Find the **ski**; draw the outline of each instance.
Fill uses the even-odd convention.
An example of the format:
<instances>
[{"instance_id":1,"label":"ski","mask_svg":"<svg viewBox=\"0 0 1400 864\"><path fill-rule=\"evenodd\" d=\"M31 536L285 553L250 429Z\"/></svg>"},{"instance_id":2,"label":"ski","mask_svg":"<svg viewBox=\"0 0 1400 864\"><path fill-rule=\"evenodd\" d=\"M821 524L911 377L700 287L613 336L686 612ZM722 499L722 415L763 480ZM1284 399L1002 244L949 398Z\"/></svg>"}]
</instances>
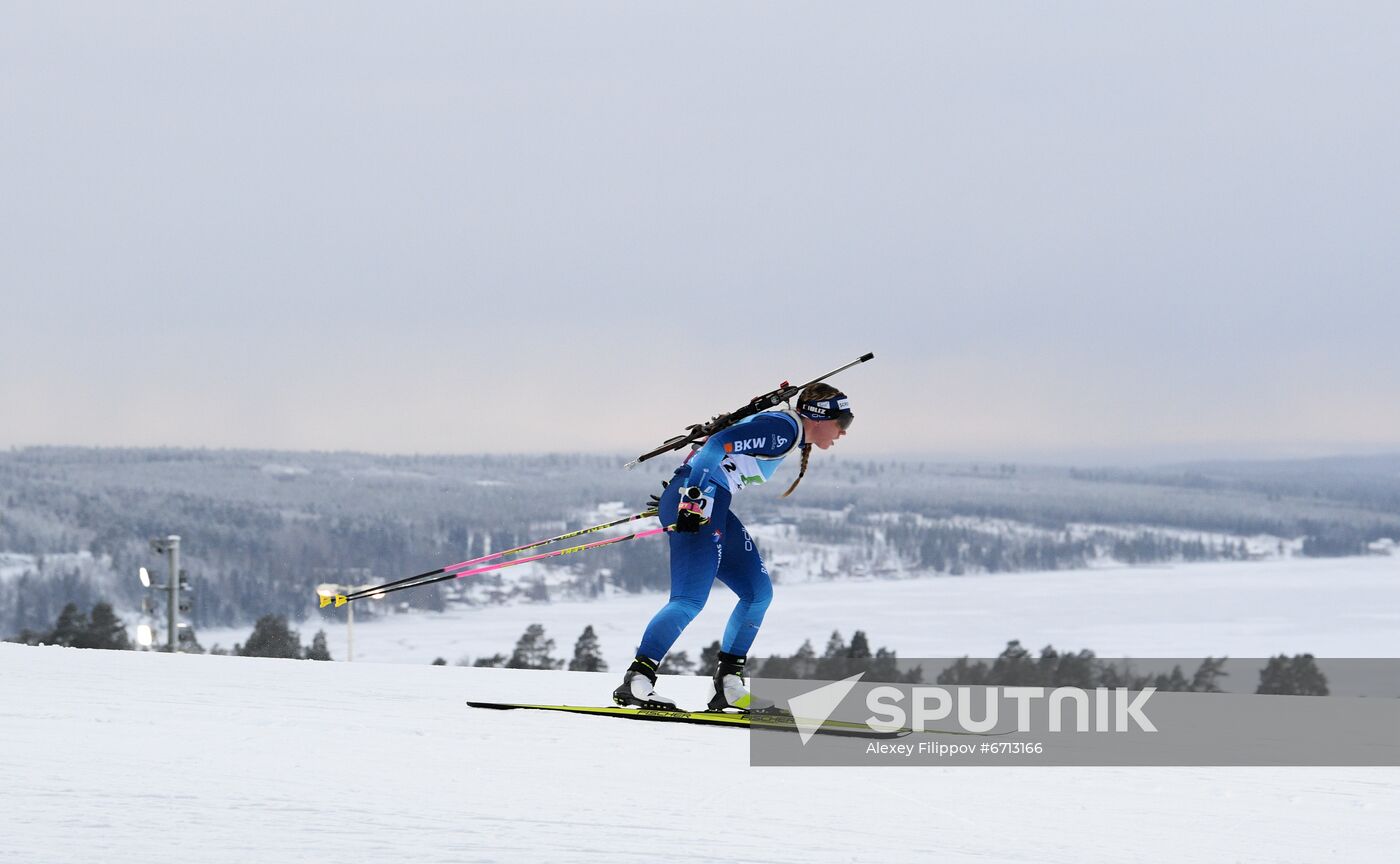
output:
<instances>
[{"instance_id":1,"label":"ski","mask_svg":"<svg viewBox=\"0 0 1400 864\"><path fill-rule=\"evenodd\" d=\"M744 729L757 729L795 732L799 731L795 718L787 714L738 714L704 711L669 711L619 707L480 702L468 701L470 707L498 710L528 709L647 721L683 723ZM885 731L875 730L864 724L826 719L817 730L817 734L867 738L888 739L910 734L908 729Z\"/></svg>"}]
</instances>

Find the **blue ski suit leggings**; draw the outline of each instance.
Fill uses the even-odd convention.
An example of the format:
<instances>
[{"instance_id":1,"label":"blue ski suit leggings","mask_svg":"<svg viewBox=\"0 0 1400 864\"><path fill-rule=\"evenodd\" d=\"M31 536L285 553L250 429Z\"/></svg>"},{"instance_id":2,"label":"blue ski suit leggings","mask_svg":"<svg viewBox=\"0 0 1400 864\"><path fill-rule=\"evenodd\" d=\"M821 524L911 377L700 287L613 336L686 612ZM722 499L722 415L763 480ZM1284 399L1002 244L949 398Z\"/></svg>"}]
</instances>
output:
<instances>
[{"instance_id":1,"label":"blue ski suit leggings","mask_svg":"<svg viewBox=\"0 0 1400 864\"><path fill-rule=\"evenodd\" d=\"M738 518L729 509L731 493L722 486L716 490L714 508L710 521L696 533L669 532L671 591L669 602L650 620L636 654L660 662L684 630L703 608L716 578L740 598L729 619L721 644L723 652L747 656L772 599L772 582L756 545ZM663 525L672 525L676 521L681 482L676 482L690 470L682 465L660 497L659 518Z\"/></svg>"}]
</instances>

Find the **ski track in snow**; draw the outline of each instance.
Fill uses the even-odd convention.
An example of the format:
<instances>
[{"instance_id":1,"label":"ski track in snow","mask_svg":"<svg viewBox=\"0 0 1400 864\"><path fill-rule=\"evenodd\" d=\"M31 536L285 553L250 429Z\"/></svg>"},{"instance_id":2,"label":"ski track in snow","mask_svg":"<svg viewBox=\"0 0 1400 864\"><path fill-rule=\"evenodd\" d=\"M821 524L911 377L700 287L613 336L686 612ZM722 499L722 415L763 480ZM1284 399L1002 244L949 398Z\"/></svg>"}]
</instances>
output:
<instances>
[{"instance_id":1,"label":"ski track in snow","mask_svg":"<svg viewBox=\"0 0 1400 864\"><path fill-rule=\"evenodd\" d=\"M1400 774L1396 769L1260 768L749 768L747 735L733 730L469 709L464 699L597 702L615 675L89 651L0 645L0 862L55 862L168 858L217 864L262 861L370 862L713 861L752 857L776 864L847 861L942 862L1239 862L1390 861L1399 840ZM680 677L665 682L683 700L699 700L704 680Z\"/></svg>"}]
</instances>

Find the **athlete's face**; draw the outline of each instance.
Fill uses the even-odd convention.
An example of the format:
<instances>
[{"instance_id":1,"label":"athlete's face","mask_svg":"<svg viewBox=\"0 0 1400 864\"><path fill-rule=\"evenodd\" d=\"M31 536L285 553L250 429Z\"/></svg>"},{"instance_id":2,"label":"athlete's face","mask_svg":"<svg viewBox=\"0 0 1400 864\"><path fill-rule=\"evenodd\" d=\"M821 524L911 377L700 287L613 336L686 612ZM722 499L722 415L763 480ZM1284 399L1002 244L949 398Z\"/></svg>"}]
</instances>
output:
<instances>
[{"instance_id":1,"label":"athlete's face","mask_svg":"<svg viewBox=\"0 0 1400 864\"><path fill-rule=\"evenodd\" d=\"M834 443L846 434L846 429L842 428L842 423L837 420L824 420L820 421L805 419L806 425L806 440L821 450L829 449Z\"/></svg>"}]
</instances>

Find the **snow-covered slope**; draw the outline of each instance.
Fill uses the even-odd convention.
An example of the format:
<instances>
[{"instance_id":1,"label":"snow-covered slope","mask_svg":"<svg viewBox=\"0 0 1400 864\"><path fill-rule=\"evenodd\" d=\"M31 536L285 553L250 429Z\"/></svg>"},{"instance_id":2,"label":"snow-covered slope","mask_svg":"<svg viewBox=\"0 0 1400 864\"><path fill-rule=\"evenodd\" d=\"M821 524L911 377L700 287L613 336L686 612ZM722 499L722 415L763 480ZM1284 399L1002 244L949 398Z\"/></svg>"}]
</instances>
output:
<instances>
[{"instance_id":1,"label":"snow-covered slope","mask_svg":"<svg viewBox=\"0 0 1400 864\"><path fill-rule=\"evenodd\" d=\"M596 702L614 676L402 665L326 663L0 646L0 861L25 863L170 860L210 864L262 862L451 862L668 861L855 862L1188 862L1388 861L1400 843L1400 774L1394 769L1092 769L1046 768L750 769L746 734L732 730L468 709L465 698ZM674 679L667 689L692 702L703 679Z\"/></svg>"}]
</instances>

